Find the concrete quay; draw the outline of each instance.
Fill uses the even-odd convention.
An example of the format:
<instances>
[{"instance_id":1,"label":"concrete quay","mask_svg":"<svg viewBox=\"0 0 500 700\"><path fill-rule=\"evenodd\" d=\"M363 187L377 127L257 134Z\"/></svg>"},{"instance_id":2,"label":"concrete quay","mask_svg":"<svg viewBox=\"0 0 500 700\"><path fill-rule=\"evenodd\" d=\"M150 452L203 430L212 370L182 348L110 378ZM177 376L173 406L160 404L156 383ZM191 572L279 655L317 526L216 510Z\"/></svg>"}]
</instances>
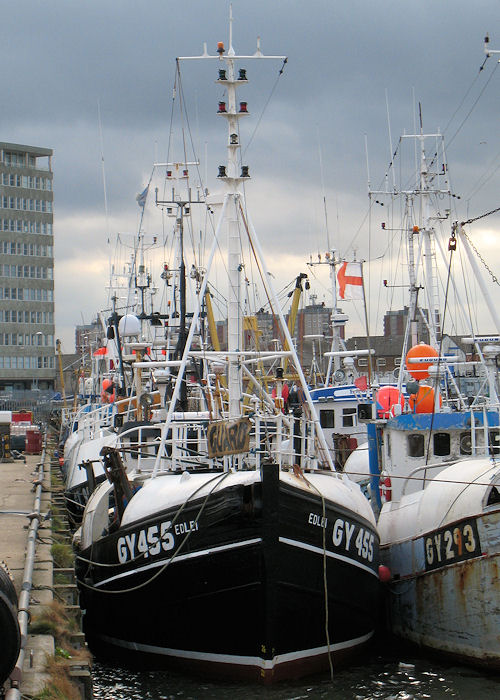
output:
<instances>
[{"instance_id":1,"label":"concrete quay","mask_svg":"<svg viewBox=\"0 0 500 700\"><path fill-rule=\"evenodd\" d=\"M52 524L53 511L63 513L62 494L58 494L57 480L59 467L50 463L53 458L53 446L46 444L41 455L27 455L24 460L0 462L0 561L4 562L13 581L19 601L19 618L22 637L20 655L16 666L0 691L0 698L7 700L37 696L51 679L47 671L47 659L57 654L53 634L28 634L26 623L36 619L55 600L59 600L72 615L78 602L73 569L55 567L51 549L55 534ZM84 700L92 697L90 674L88 664L78 662L70 662L69 676L77 681L77 694ZM72 633L75 648L85 646L82 632ZM31 585L25 581L27 567L32 569ZM43 462L43 477L40 481L39 466ZM39 509L40 515L35 516L35 509ZM70 532L66 540L70 544ZM63 519L59 513L58 520Z\"/></svg>"},{"instance_id":2,"label":"concrete quay","mask_svg":"<svg viewBox=\"0 0 500 700\"><path fill-rule=\"evenodd\" d=\"M33 511L35 495L35 486L34 482L37 478L41 455L28 455L25 462L20 460L0 463L0 559L5 563L12 578L19 599L22 588L28 538L28 530L31 520L29 516ZM51 551L51 526L49 520L41 520L38 529L39 540L36 545L36 554L33 572L33 583L30 598L29 617L33 617L40 606L50 604L53 599L52 585L53 575L53 565ZM20 688L23 694L34 695L42 690L47 679L45 672L46 653L54 655L54 639L48 635L29 635L26 641L22 676ZM42 519L50 507L50 468L45 471L42 486L41 511ZM5 686L6 692L12 685L8 680Z\"/></svg>"}]
</instances>

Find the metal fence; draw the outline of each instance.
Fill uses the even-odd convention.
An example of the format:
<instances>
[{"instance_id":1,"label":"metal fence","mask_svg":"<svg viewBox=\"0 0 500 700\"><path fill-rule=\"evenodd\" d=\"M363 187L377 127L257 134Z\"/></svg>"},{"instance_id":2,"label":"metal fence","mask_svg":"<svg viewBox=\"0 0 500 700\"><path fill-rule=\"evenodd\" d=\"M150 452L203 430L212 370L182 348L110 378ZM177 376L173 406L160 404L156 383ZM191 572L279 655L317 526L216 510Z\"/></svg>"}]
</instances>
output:
<instances>
[{"instance_id":1,"label":"metal fence","mask_svg":"<svg viewBox=\"0 0 500 700\"><path fill-rule=\"evenodd\" d=\"M34 422L46 422L57 402L53 401L54 391L28 391L14 390L7 392L0 392L0 410L17 411L32 411Z\"/></svg>"}]
</instances>

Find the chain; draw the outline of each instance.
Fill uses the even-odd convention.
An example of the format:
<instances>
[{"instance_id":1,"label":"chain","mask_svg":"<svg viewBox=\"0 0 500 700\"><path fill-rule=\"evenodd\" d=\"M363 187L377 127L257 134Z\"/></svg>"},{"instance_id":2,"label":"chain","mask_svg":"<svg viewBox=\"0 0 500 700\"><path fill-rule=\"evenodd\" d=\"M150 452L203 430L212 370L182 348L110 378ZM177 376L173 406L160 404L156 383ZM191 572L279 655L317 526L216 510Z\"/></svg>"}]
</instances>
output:
<instances>
[{"instance_id":1,"label":"chain","mask_svg":"<svg viewBox=\"0 0 500 700\"><path fill-rule=\"evenodd\" d=\"M494 284L500 285L500 283L498 279L493 273L484 259L476 247L463 228L462 227L462 232L471 247L483 265L490 275ZM481 218L489 214L485 214L481 216L467 222L463 222L462 225L466 224ZM494 212L489 212L490 214ZM500 209L494 211L498 211Z\"/></svg>"},{"instance_id":2,"label":"chain","mask_svg":"<svg viewBox=\"0 0 500 700\"><path fill-rule=\"evenodd\" d=\"M476 221L486 217L499 211L500 211L500 207L497 208L474 218L468 219L467 221L461 222L462 226L473 223Z\"/></svg>"}]
</instances>

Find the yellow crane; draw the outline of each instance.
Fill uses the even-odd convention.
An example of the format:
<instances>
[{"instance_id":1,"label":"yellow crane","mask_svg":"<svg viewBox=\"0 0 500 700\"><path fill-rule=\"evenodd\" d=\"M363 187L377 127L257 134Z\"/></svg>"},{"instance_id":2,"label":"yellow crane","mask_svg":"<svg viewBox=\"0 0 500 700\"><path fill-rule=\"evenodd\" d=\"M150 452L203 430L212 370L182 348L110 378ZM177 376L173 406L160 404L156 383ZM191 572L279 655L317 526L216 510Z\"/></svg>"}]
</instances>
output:
<instances>
[{"instance_id":1,"label":"yellow crane","mask_svg":"<svg viewBox=\"0 0 500 700\"><path fill-rule=\"evenodd\" d=\"M64 376L62 363L61 342L58 338L56 341L56 349L58 356L59 372L60 376L61 390L63 399L64 407L66 410L67 404L65 391Z\"/></svg>"},{"instance_id":2,"label":"yellow crane","mask_svg":"<svg viewBox=\"0 0 500 700\"><path fill-rule=\"evenodd\" d=\"M292 298L288 320L288 330L291 336L293 337L295 330L296 321L299 307L300 299L303 291L302 284L305 279L307 279L307 274L301 273L296 277L295 288L291 294ZM288 365L288 357L285 357L283 364L284 372L286 372ZM287 352L290 348L287 341L285 339L284 348ZM309 284L307 281L306 285L307 289Z\"/></svg>"}]
</instances>

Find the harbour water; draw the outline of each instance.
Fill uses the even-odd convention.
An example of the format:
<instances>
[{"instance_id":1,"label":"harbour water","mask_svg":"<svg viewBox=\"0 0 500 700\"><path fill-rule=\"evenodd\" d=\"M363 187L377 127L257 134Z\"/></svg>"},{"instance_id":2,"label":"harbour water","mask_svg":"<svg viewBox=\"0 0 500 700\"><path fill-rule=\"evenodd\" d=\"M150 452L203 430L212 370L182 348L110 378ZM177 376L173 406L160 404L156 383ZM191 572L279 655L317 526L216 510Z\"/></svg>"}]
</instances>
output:
<instances>
[{"instance_id":1,"label":"harbour water","mask_svg":"<svg viewBox=\"0 0 500 700\"><path fill-rule=\"evenodd\" d=\"M382 654L374 650L358 664L336 672L332 681L329 674L266 687L228 683L209 682L169 672L131 671L96 663L93 670L94 698L100 700L231 700L236 697L240 700L324 700L328 699L365 700L379 699L390 700L418 700L429 698L436 700L455 698L466 700L500 697L500 676L488 674L469 667L449 664L420 654L413 649L407 649L397 644Z\"/></svg>"}]
</instances>

